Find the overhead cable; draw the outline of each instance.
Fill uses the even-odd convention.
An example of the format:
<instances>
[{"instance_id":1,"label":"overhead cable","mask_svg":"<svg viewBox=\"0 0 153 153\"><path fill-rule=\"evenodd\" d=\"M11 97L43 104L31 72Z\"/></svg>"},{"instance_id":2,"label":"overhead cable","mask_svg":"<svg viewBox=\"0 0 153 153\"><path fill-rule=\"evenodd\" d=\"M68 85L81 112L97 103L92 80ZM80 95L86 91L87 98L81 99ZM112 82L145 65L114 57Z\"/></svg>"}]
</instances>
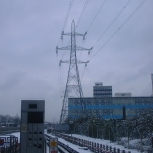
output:
<instances>
[{"instance_id":1,"label":"overhead cable","mask_svg":"<svg viewBox=\"0 0 153 153\"><path fill-rule=\"evenodd\" d=\"M122 9L117 15L114 19L106 29L101 35L98 39L94 44L93 47L97 44L104 35L110 28L117 19L128 5L129 4L131 0L129 0Z\"/></svg>"},{"instance_id":2,"label":"overhead cable","mask_svg":"<svg viewBox=\"0 0 153 153\"><path fill-rule=\"evenodd\" d=\"M64 30L66 25L70 12L72 5L74 0L70 0L70 1L66 15L62 29L63 32ZM61 86L61 83L60 83L62 79L60 78L62 78L61 69L61 67L58 74L59 81L60 79L59 83ZM59 45L61 37L59 37L58 43L57 47ZM62 90L60 91L61 93L62 96ZM62 86L59 88L62 89ZM58 68L58 63L57 65ZM56 61L58 62L58 60ZM58 59L58 58L57 57L57 59Z\"/></svg>"},{"instance_id":3,"label":"overhead cable","mask_svg":"<svg viewBox=\"0 0 153 153\"><path fill-rule=\"evenodd\" d=\"M70 1L66 15L62 29L63 32L64 30L66 25L70 12L72 5L74 0L70 0ZM59 37L58 46L61 38L61 37Z\"/></svg>"},{"instance_id":4,"label":"overhead cable","mask_svg":"<svg viewBox=\"0 0 153 153\"><path fill-rule=\"evenodd\" d=\"M100 50L105 47L108 43L118 32L130 19L139 9L140 7L141 9L141 7L145 2L147 0L143 0L141 3L130 15L121 25L111 36L111 37L108 38L108 39L96 53L88 60L91 61Z\"/></svg>"},{"instance_id":5,"label":"overhead cable","mask_svg":"<svg viewBox=\"0 0 153 153\"><path fill-rule=\"evenodd\" d=\"M88 32L95 20L103 7L106 1L107 0L104 0L101 6L100 7L100 8L95 16L92 21L87 30L87 32Z\"/></svg>"},{"instance_id":6,"label":"overhead cable","mask_svg":"<svg viewBox=\"0 0 153 153\"><path fill-rule=\"evenodd\" d=\"M132 0L128 0L128 1L122 9L117 15L111 23L100 37L96 42L93 46L93 48L96 44L97 42L98 44L98 42L102 37L109 29L117 19L119 16L124 10L130 2ZM100 12L104 5L106 1L107 0L104 0L101 6L100 7L100 8L92 21L88 29L87 28L87 32L88 32L93 23ZM82 74L82 79L85 72L86 68L85 66ZM89 56L88 55L88 57L89 57ZM88 59L87 58L87 60L88 60Z\"/></svg>"},{"instance_id":7,"label":"overhead cable","mask_svg":"<svg viewBox=\"0 0 153 153\"><path fill-rule=\"evenodd\" d=\"M64 25L63 26L62 31L64 31L69 15L69 11L70 13L71 7L72 5L74 0L70 0L70 2L67 13L65 19Z\"/></svg>"},{"instance_id":8,"label":"overhead cable","mask_svg":"<svg viewBox=\"0 0 153 153\"><path fill-rule=\"evenodd\" d=\"M86 8L88 4L89 0L86 0L86 1L83 8L81 13L77 22L76 27L77 28L81 20Z\"/></svg>"}]
</instances>

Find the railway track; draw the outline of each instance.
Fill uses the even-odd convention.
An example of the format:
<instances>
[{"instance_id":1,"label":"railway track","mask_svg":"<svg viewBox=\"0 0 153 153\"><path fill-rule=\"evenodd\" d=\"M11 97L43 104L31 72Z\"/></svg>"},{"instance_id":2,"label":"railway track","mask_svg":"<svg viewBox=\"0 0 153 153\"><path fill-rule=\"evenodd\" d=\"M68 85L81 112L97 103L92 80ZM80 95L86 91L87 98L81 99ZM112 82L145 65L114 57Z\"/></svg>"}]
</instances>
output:
<instances>
[{"instance_id":1,"label":"railway track","mask_svg":"<svg viewBox=\"0 0 153 153\"><path fill-rule=\"evenodd\" d=\"M80 153L69 146L63 143L58 140L58 152L63 153ZM46 139L46 143L49 147L49 142L50 138L51 138L53 137L47 134L45 134Z\"/></svg>"}]
</instances>

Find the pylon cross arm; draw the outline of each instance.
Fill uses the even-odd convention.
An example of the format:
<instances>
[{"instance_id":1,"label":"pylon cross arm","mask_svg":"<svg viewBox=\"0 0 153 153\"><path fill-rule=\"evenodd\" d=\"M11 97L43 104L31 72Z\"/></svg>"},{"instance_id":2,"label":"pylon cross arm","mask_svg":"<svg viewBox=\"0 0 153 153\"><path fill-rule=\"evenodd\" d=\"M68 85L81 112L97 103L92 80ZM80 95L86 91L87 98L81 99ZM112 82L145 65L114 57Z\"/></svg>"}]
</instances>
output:
<instances>
[{"instance_id":1,"label":"pylon cross arm","mask_svg":"<svg viewBox=\"0 0 153 153\"><path fill-rule=\"evenodd\" d=\"M71 50L71 46L69 46L58 48L58 47L57 45L56 50Z\"/></svg>"},{"instance_id":2,"label":"pylon cross arm","mask_svg":"<svg viewBox=\"0 0 153 153\"><path fill-rule=\"evenodd\" d=\"M77 63L80 64L85 63L85 64L89 62L90 61L83 62L85 61L77 60Z\"/></svg>"},{"instance_id":3,"label":"pylon cross arm","mask_svg":"<svg viewBox=\"0 0 153 153\"><path fill-rule=\"evenodd\" d=\"M59 62L59 66L61 66L61 63L68 63L69 65L70 61L71 60L66 60L64 61L60 60ZM77 60L77 64L86 64L90 61L83 62L85 61ZM75 62L74 63L75 65ZM74 66L73 65L73 67L74 67Z\"/></svg>"},{"instance_id":4,"label":"pylon cross arm","mask_svg":"<svg viewBox=\"0 0 153 153\"><path fill-rule=\"evenodd\" d=\"M76 46L76 50L92 50L90 49L85 48L78 46Z\"/></svg>"},{"instance_id":5,"label":"pylon cross arm","mask_svg":"<svg viewBox=\"0 0 153 153\"><path fill-rule=\"evenodd\" d=\"M64 61L60 60L59 62L59 66L61 66L61 63L69 63L69 60Z\"/></svg>"},{"instance_id":6,"label":"pylon cross arm","mask_svg":"<svg viewBox=\"0 0 153 153\"><path fill-rule=\"evenodd\" d=\"M67 33L64 33L63 31L62 35L66 35L71 36L71 32Z\"/></svg>"}]
</instances>

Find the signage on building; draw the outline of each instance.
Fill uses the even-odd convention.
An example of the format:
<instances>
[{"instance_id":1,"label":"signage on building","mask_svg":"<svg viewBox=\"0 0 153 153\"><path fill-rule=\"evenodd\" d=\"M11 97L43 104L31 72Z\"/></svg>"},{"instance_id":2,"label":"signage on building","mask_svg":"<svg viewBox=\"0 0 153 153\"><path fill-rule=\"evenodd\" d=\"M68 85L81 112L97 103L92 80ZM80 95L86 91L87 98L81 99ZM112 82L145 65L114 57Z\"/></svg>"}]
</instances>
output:
<instances>
[{"instance_id":1,"label":"signage on building","mask_svg":"<svg viewBox=\"0 0 153 153\"><path fill-rule=\"evenodd\" d=\"M26 124L22 124L21 127L21 132L27 132L27 125Z\"/></svg>"}]
</instances>

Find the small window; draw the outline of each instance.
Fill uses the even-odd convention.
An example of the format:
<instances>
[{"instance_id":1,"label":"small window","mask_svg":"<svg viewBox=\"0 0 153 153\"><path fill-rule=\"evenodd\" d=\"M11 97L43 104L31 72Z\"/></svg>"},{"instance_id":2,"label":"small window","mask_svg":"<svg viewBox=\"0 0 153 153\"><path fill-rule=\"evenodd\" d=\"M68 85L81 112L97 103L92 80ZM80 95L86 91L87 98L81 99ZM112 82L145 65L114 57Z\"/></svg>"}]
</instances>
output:
<instances>
[{"instance_id":1,"label":"small window","mask_svg":"<svg viewBox=\"0 0 153 153\"><path fill-rule=\"evenodd\" d=\"M43 112L28 112L28 119L27 117L28 121L26 122L31 123L43 123Z\"/></svg>"},{"instance_id":2,"label":"small window","mask_svg":"<svg viewBox=\"0 0 153 153\"><path fill-rule=\"evenodd\" d=\"M37 104L29 104L29 109L37 109Z\"/></svg>"}]
</instances>

